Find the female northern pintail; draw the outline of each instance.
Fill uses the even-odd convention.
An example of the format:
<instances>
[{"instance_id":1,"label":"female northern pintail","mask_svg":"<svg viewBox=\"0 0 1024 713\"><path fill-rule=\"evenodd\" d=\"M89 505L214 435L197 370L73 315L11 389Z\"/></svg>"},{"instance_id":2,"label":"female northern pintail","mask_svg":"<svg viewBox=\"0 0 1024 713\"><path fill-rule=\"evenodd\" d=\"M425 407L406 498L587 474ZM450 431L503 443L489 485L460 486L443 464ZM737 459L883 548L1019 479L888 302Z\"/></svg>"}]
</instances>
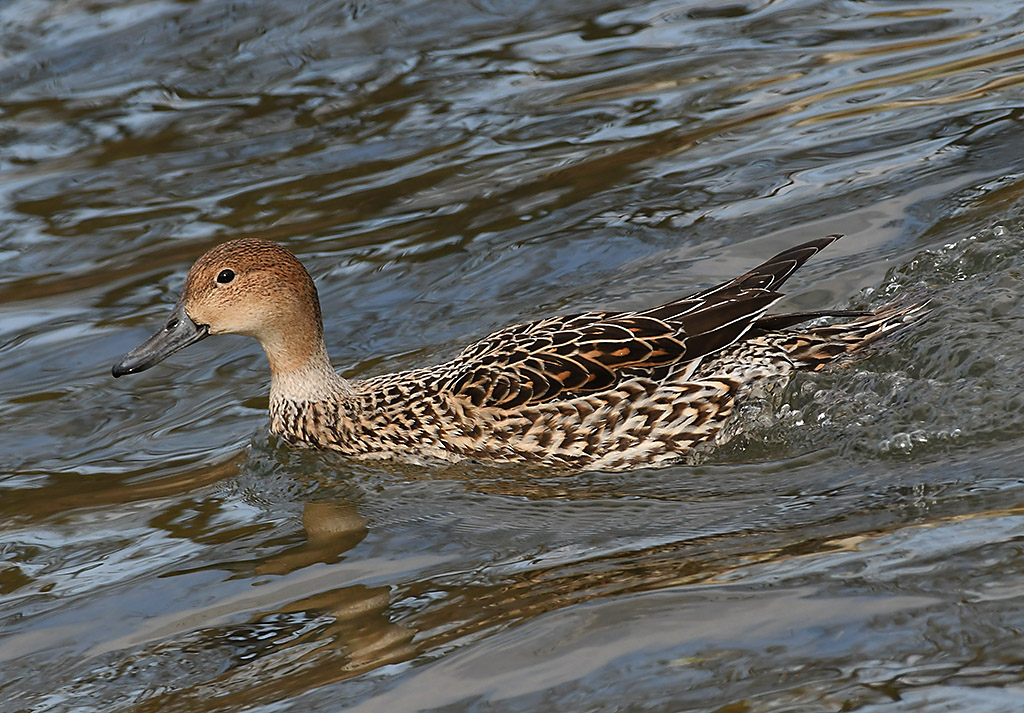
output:
<instances>
[{"instance_id":1,"label":"female northern pintail","mask_svg":"<svg viewBox=\"0 0 1024 713\"><path fill-rule=\"evenodd\" d=\"M923 304L886 305L874 312L827 311L769 315L765 313L782 295L776 290L810 257L842 236L833 235L791 248L737 278L670 303L638 312L589 312L507 327L472 345L448 363L350 382L333 369L324 344L321 311L314 282L297 258L279 244L257 239L236 239L209 250L190 268L180 300L159 332L126 355L111 371L115 377L146 370L171 354L212 334L233 333L256 337L265 350L271 369L270 404L271 430L287 440L365 457L389 457L418 462L437 460L453 462L467 458L496 462L520 462L572 468L624 469L683 460L696 444L715 438L738 400L760 382L802 369L814 370L855 353L923 315ZM847 318L843 323L799 329L793 327L818 317Z\"/></svg>"}]
</instances>

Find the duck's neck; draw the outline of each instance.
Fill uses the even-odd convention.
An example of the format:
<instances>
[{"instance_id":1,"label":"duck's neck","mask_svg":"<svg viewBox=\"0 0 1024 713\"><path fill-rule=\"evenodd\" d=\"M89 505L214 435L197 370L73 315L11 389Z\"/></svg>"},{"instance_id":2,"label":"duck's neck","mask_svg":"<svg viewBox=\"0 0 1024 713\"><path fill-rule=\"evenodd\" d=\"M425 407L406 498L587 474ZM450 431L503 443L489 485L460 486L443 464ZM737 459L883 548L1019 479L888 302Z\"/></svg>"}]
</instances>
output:
<instances>
[{"instance_id":1,"label":"duck's neck","mask_svg":"<svg viewBox=\"0 0 1024 713\"><path fill-rule=\"evenodd\" d=\"M270 404L286 402L300 403L307 402L318 402L341 399L353 396L355 392L350 383L336 372L331 363L322 338L316 347L301 361L294 359L286 360L276 359L268 352L271 370Z\"/></svg>"}]
</instances>

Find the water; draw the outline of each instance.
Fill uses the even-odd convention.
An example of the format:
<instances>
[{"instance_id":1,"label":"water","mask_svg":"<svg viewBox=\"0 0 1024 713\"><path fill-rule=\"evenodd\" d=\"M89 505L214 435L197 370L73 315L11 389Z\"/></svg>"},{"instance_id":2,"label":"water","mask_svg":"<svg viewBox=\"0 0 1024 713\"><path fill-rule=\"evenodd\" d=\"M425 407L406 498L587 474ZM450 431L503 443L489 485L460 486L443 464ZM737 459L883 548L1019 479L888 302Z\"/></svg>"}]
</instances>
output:
<instances>
[{"instance_id":1,"label":"water","mask_svg":"<svg viewBox=\"0 0 1024 713\"><path fill-rule=\"evenodd\" d=\"M0 13L0 711L57 711L1018 711L1022 707L1024 534L1024 351L1024 183L1021 144L1024 12L1016 2L421 2L105 2L10 0ZM932 297L935 316L899 343L852 368L798 377L771 399L744 408L741 434L691 467L573 475L474 466L440 469L362 463L287 447L266 434L266 363L256 344L242 338L211 338L142 375L113 381L109 365L156 328L178 295L187 266L209 246L240 233L278 239L302 257L319 283L333 360L348 377L435 363L497 327L561 311L640 307L725 278L794 243L832 232L848 234L793 278L787 308L874 306L902 293Z\"/></svg>"}]
</instances>

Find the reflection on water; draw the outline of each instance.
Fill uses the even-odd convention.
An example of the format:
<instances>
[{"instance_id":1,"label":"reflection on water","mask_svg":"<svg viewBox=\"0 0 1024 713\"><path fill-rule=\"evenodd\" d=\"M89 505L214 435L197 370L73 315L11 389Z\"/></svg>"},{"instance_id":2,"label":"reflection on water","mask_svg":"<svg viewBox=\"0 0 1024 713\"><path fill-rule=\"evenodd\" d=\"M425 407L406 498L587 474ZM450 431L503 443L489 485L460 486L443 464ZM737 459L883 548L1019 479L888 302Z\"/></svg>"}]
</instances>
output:
<instances>
[{"instance_id":1,"label":"reflection on water","mask_svg":"<svg viewBox=\"0 0 1024 713\"><path fill-rule=\"evenodd\" d=\"M1021 10L1018 3L783 2L397 3L58 2L12 0L0 15L0 711L457 710L883 710L1016 710L1022 684L1020 591L1022 310ZM109 379L109 363L148 334L175 299L191 260L229 235L256 235L282 241L302 257L319 283L331 351L344 374L355 377L440 361L494 328L561 310L640 307L731 276L788 245L833 231L849 236L800 272L786 307L875 306L906 292L933 297L934 317L902 342L849 369L806 375L743 409L740 435L692 468L574 475L468 465L439 470L363 463L286 447L266 434L266 367L258 347L243 339L208 340L127 384Z\"/></svg>"}]
</instances>

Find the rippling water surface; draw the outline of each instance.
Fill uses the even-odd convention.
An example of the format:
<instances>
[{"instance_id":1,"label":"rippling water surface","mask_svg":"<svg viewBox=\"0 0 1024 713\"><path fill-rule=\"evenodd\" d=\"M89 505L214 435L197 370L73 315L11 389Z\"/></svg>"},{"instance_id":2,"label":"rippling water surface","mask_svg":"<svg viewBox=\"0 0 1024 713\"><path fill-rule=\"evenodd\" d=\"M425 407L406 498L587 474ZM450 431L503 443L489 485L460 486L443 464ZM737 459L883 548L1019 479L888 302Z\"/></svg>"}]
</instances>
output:
<instances>
[{"instance_id":1,"label":"rippling water surface","mask_svg":"<svg viewBox=\"0 0 1024 713\"><path fill-rule=\"evenodd\" d=\"M1024 12L1018 2L797 0L721 2L169 2L8 0L0 11L0 711L1020 711L1024 694L1024 546L1024 200ZM350 378L434 363L495 328L559 311L640 307L731 276L786 246L833 231L848 234L794 277L788 308L876 306L904 292L933 298L933 318L900 342L852 368L798 377L771 399L746 406L737 438L688 467L574 475L477 466L437 469L370 464L286 447L266 433L266 362L256 343L240 338L210 339L140 376L113 381L109 365L154 330L175 300L189 264L208 247L239 233L279 240L301 256L319 283L334 363Z\"/></svg>"}]
</instances>

